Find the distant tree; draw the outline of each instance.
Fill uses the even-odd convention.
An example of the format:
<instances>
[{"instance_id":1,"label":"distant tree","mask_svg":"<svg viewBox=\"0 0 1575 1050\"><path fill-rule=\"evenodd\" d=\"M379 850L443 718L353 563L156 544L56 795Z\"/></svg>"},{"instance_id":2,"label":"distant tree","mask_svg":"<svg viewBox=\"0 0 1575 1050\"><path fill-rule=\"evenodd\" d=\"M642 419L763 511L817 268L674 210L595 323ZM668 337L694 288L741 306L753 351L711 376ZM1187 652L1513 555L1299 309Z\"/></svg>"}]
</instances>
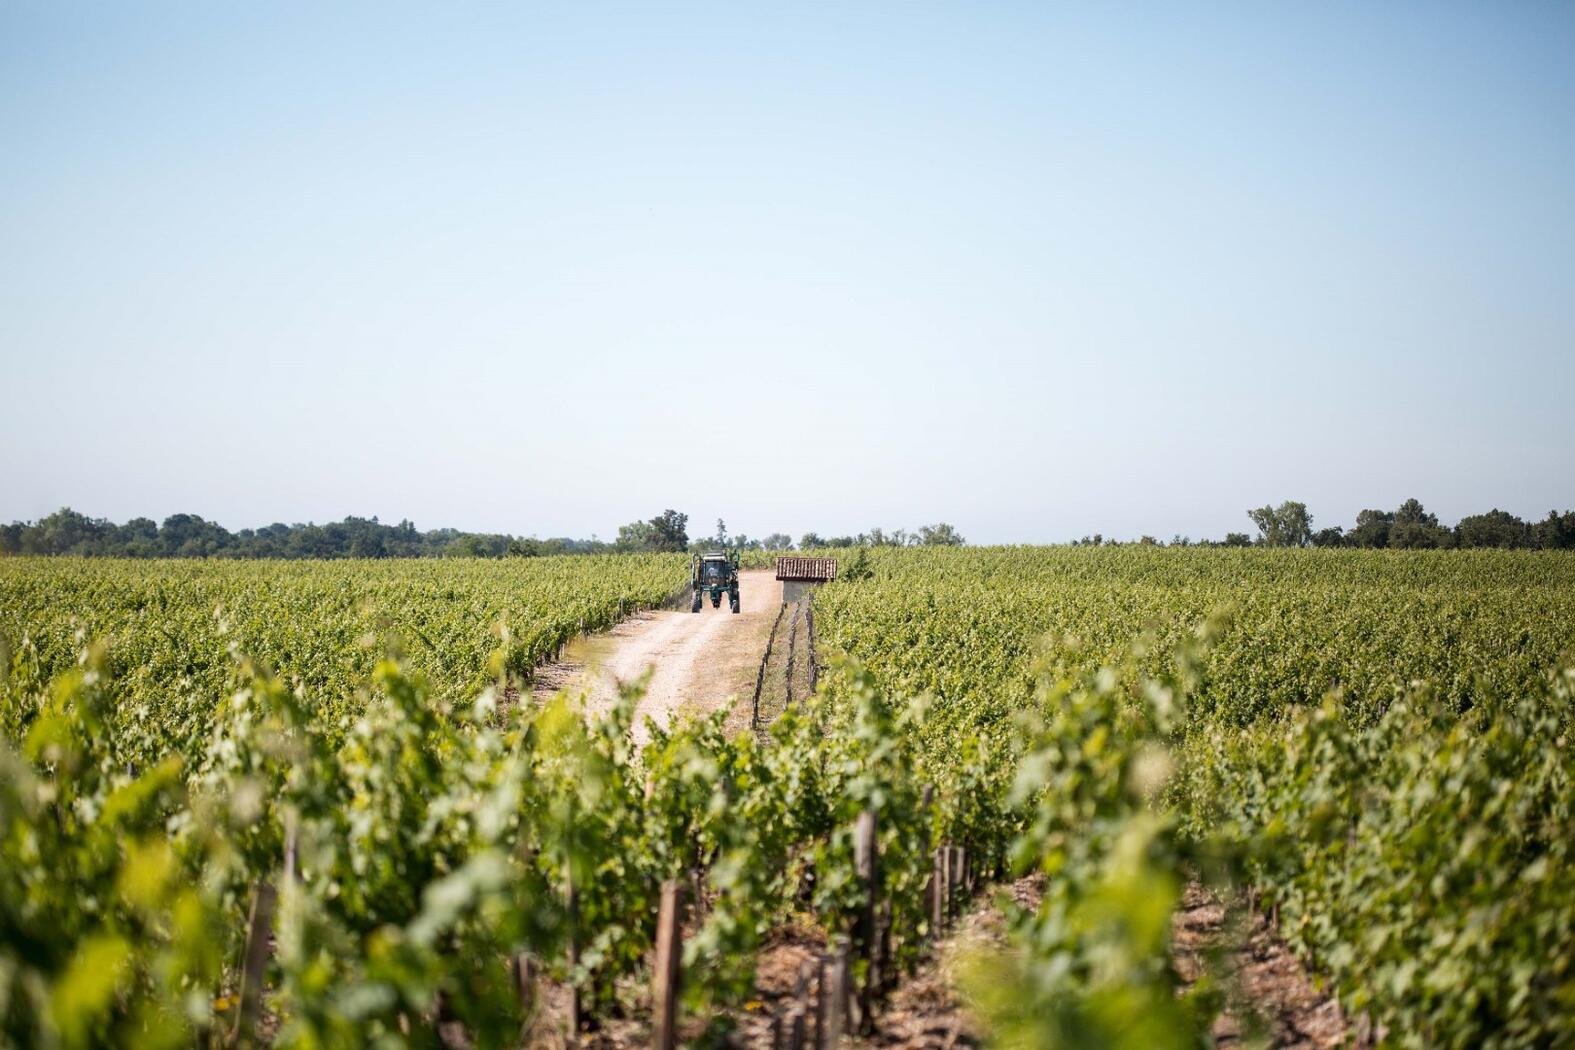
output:
<instances>
[{"instance_id":1,"label":"distant tree","mask_svg":"<svg viewBox=\"0 0 1575 1050\"><path fill-rule=\"evenodd\" d=\"M482 538L472 534L466 534L456 538L446 551L449 556L462 557L485 557L491 554Z\"/></svg>"},{"instance_id":2,"label":"distant tree","mask_svg":"<svg viewBox=\"0 0 1575 1050\"><path fill-rule=\"evenodd\" d=\"M1170 542L1170 546L1183 547L1187 547L1192 545L1191 539L1187 536L1179 534L1174 534Z\"/></svg>"},{"instance_id":3,"label":"distant tree","mask_svg":"<svg viewBox=\"0 0 1575 1050\"><path fill-rule=\"evenodd\" d=\"M156 554L158 547L158 525L153 520L145 517L138 517L130 520L115 530L116 545L127 555L135 557L148 557Z\"/></svg>"},{"instance_id":4,"label":"distant tree","mask_svg":"<svg viewBox=\"0 0 1575 1050\"><path fill-rule=\"evenodd\" d=\"M663 552L683 551L687 549L689 541L686 529L688 516L670 508L650 520L654 549Z\"/></svg>"},{"instance_id":5,"label":"distant tree","mask_svg":"<svg viewBox=\"0 0 1575 1050\"><path fill-rule=\"evenodd\" d=\"M32 548L32 552L59 555L93 555L102 554L115 545L116 526L106 520L91 518L68 508L63 508L42 519L31 529L32 535L24 538L23 546Z\"/></svg>"},{"instance_id":6,"label":"distant tree","mask_svg":"<svg viewBox=\"0 0 1575 1050\"><path fill-rule=\"evenodd\" d=\"M1439 539L1435 532L1422 525L1410 524L1402 524L1397 522L1390 527L1388 546L1392 549L1427 549L1440 547Z\"/></svg>"},{"instance_id":7,"label":"distant tree","mask_svg":"<svg viewBox=\"0 0 1575 1050\"><path fill-rule=\"evenodd\" d=\"M714 539L715 546L723 548L729 546L729 539L726 527L725 522L722 518L718 518L716 524L716 534Z\"/></svg>"},{"instance_id":8,"label":"distant tree","mask_svg":"<svg viewBox=\"0 0 1575 1050\"><path fill-rule=\"evenodd\" d=\"M1301 547L1310 544L1312 518L1304 504L1296 501L1285 501L1277 509L1267 506L1246 512L1260 531L1260 541L1264 546L1279 547Z\"/></svg>"},{"instance_id":9,"label":"distant tree","mask_svg":"<svg viewBox=\"0 0 1575 1050\"><path fill-rule=\"evenodd\" d=\"M1424 549L1454 546L1453 532L1439 525L1436 515L1428 513L1418 499L1412 498L1405 501L1395 513L1389 530L1388 545L1395 548Z\"/></svg>"},{"instance_id":10,"label":"distant tree","mask_svg":"<svg viewBox=\"0 0 1575 1050\"><path fill-rule=\"evenodd\" d=\"M932 525L921 526L919 532L919 541L921 545L930 546L962 546L966 542L963 536L951 525L943 522Z\"/></svg>"},{"instance_id":11,"label":"distant tree","mask_svg":"<svg viewBox=\"0 0 1575 1050\"><path fill-rule=\"evenodd\" d=\"M1155 537L1148 535L1142 535L1138 541L1140 545L1151 546L1158 546L1160 545L1158 541Z\"/></svg>"},{"instance_id":12,"label":"distant tree","mask_svg":"<svg viewBox=\"0 0 1575 1050\"><path fill-rule=\"evenodd\" d=\"M1420 501L1414 498L1409 498L1398 508L1393 517L1394 524L1437 526L1438 522L1436 516L1426 511Z\"/></svg>"},{"instance_id":13,"label":"distant tree","mask_svg":"<svg viewBox=\"0 0 1575 1050\"><path fill-rule=\"evenodd\" d=\"M1344 533L1342 528L1338 526L1330 526L1315 532L1311 538L1312 545L1316 547L1338 547L1344 545Z\"/></svg>"},{"instance_id":14,"label":"distant tree","mask_svg":"<svg viewBox=\"0 0 1575 1050\"><path fill-rule=\"evenodd\" d=\"M1533 539L1536 546L1542 549L1575 549L1575 511L1566 511L1561 515L1554 511L1550 510L1546 519L1532 526Z\"/></svg>"},{"instance_id":15,"label":"distant tree","mask_svg":"<svg viewBox=\"0 0 1575 1050\"><path fill-rule=\"evenodd\" d=\"M540 557L544 552L544 543L532 537L514 539L509 544L506 551L507 555L513 557Z\"/></svg>"},{"instance_id":16,"label":"distant tree","mask_svg":"<svg viewBox=\"0 0 1575 1050\"><path fill-rule=\"evenodd\" d=\"M1366 509L1358 513L1355 527L1347 537L1347 541L1350 545L1367 548L1382 548L1388 546L1390 533L1394 519L1394 514L1374 509Z\"/></svg>"},{"instance_id":17,"label":"distant tree","mask_svg":"<svg viewBox=\"0 0 1575 1050\"><path fill-rule=\"evenodd\" d=\"M799 547L802 549L810 549L821 548L827 546L826 541L815 532L807 532L800 537Z\"/></svg>"},{"instance_id":18,"label":"distant tree","mask_svg":"<svg viewBox=\"0 0 1575 1050\"><path fill-rule=\"evenodd\" d=\"M157 524L148 518L137 518L127 523L122 529L119 551L123 556L138 558L149 558L158 556L160 549Z\"/></svg>"},{"instance_id":19,"label":"distant tree","mask_svg":"<svg viewBox=\"0 0 1575 1050\"><path fill-rule=\"evenodd\" d=\"M839 537L832 537L825 540L825 546L833 548L847 548L857 545L859 541L857 537L851 536L843 536Z\"/></svg>"},{"instance_id":20,"label":"distant tree","mask_svg":"<svg viewBox=\"0 0 1575 1050\"><path fill-rule=\"evenodd\" d=\"M792 540L789 535L777 532L770 534L763 539L762 545L765 550L772 551L788 550L792 548Z\"/></svg>"},{"instance_id":21,"label":"distant tree","mask_svg":"<svg viewBox=\"0 0 1575 1050\"><path fill-rule=\"evenodd\" d=\"M1239 532L1229 532L1220 545L1227 547L1247 547L1252 545L1251 537L1248 534Z\"/></svg>"},{"instance_id":22,"label":"distant tree","mask_svg":"<svg viewBox=\"0 0 1575 1050\"><path fill-rule=\"evenodd\" d=\"M656 534L650 522L641 520L620 527L614 546L619 552L648 552L656 549Z\"/></svg>"},{"instance_id":23,"label":"distant tree","mask_svg":"<svg viewBox=\"0 0 1575 1050\"><path fill-rule=\"evenodd\" d=\"M211 557L232 544L233 539L227 530L198 516L183 514L175 514L166 519L159 531L160 546L166 555L180 557Z\"/></svg>"},{"instance_id":24,"label":"distant tree","mask_svg":"<svg viewBox=\"0 0 1575 1050\"><path fill-rule=\"evenodd\" d=\"M875 527L859 537L862 542L873 547L901 547L915 544L919 542L918 536L909 533L906 529L900 528L888 532L881 528Z\"/></svg>"},{"instance_id":25,"label":"distant tree","mask_svg":"<svg viewBox=\"0 0 1575 1050\"><path fill-rule=\"evenodd\" d=\"M331 558L337 554L332 536L322 527L310 522L303 526L298 526L290 533L288 549L293 557L318 558ZM443 544L439 553L448 554L454 553L449 549L455 544L460 535L456 530L437 530L435 535Z\"/></svg>"},{"instance_id":26,"label":"distant tree","mask_svg":"<svg viewBox=\"0 0 1575 1050\"><path fill-rule=\"evenodd\" d=\"M1463 517L1456 527L1455 534L1458 546L1464 547L1526 548L1532 545L1532 532L1530 526L1516 516L1495 508L1487 513Z\"/></svg>"}]
</instances>

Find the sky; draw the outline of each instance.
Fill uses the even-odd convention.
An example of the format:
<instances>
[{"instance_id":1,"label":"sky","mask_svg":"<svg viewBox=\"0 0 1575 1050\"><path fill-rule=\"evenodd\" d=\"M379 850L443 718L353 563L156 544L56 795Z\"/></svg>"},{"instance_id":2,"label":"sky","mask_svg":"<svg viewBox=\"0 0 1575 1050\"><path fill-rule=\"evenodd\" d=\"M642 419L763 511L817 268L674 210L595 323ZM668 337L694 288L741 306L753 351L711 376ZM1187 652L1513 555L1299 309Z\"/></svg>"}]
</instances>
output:
<instances>
[{"instance_id":1,"label":"sky","mask_svg":"<svg viewBox=\"0 0 1575 1050\"><path fill-rule=\"evenodd\" d=\"M475 530L611 538L619 524L676 507L701 531L849 533L947 520L974 542L1053 542L1088 534L1214 537L1250 529L1246 508L1297 498L1323 527L1415 496L1447 522L1497 506L1531 518L1575 502L1575 3L1152 4L64 4L0 0L0 520L34 519L63 505L112 520L193 512L232 528L360 515Z\"/></svg>"}]
</instances>

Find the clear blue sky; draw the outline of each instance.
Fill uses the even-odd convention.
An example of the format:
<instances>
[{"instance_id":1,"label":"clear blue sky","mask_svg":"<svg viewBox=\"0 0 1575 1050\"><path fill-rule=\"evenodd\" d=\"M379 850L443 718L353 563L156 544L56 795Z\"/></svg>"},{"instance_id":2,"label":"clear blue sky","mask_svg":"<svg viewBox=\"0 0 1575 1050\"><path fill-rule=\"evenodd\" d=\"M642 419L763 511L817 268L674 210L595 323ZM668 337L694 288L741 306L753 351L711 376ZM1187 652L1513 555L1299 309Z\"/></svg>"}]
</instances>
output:
<instances>
[{"instance_id":1,"label":"clear blue sky","mask_svg":"<svg viewBox=\"0 0 1575 1050\"><path fill-rule=\"evenodd\" d=\"M3 2L0 14L0 519L33 518L64 504L112 519L196 512L232 527L359 515L518 533L590 535L674 505L707 530L852 532L945 519L986 543L1249 530L1245 507L1301 498L1322 526L1416 496L1447 520L1496 505L1530 517L1575 505L1575 4L1020 4L107 5Z\"/></svg>"}]
</instances>

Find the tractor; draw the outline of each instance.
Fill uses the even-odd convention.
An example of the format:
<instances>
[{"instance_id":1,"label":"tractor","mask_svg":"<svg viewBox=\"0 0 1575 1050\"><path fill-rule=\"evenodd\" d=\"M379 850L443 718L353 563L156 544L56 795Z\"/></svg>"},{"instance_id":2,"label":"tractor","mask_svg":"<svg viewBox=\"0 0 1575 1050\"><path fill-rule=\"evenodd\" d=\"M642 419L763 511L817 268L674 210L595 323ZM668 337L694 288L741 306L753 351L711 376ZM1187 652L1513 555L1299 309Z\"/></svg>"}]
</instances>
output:
<instances>
[{"instance_id":1,"label":"tractor","mask_svg":"<svg viewBox=\"0 0 1575 1050\"><path fill-rule=\"evenodd\" d=\"M740 557L739 552L712 551L692 557L692 580L693 596L691 613L700 613L703 599L709 592L712 608L719 608L723 591L727 592L731 613L740 613L739 583L738 572Z\"/></svg>"}]
</instances>

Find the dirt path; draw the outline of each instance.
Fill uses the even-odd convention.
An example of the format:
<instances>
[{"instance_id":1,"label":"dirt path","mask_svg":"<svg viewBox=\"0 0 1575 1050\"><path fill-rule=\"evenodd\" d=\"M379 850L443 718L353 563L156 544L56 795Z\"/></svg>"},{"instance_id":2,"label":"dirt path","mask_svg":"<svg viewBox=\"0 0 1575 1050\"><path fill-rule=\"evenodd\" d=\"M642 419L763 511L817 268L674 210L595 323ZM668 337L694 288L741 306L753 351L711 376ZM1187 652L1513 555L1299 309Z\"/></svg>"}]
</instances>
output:
<instances>
[{"instance_id":1,"label":"dirt path","mask_svg":"<svg viewBox=\"0 0 1575 1050\"><path fill-rule=\"evenodd\" d=\"M704 714L726 706L731 711L730 728L747 724L749 704L761 654L781 602L781 585L768 570L740 572L740 614L730 614L725 597L720 608L713 609L707 600L698 614L687 609L646 612L623 622L607 633L577 640L566 649L563 661L539 670L535 694L546 697L562 689L582 696L588 713L602 711L616 699L618 683L632 681L649 670L651 677L637 711L634 738L639 745L650 739L645 724L647 716L665 728L678 710Z\"/></svg>"}]
</instances>

